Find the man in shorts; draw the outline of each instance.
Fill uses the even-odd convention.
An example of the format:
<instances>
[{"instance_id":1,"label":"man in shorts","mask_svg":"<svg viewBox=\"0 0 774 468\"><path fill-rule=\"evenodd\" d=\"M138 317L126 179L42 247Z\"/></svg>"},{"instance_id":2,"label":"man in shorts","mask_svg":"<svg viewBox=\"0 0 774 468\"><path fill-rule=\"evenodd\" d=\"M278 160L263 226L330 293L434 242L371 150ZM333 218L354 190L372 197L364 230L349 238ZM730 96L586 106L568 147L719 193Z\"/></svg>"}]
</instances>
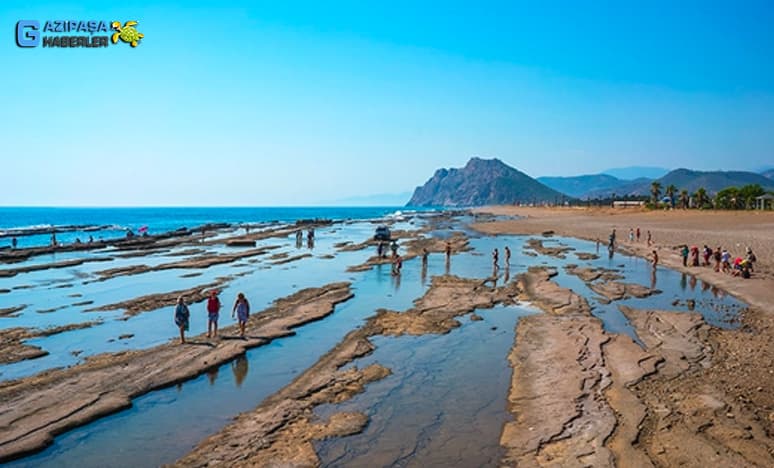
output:
<instances>
[{"instance_id":1,"label":"man in shorts","mask_svg":"<svg viewBox=\"0 0 774 468\"><path fill-rule=\"evenodd\" d=\"M207 302L208 322L208 328L207 337L217 337L219 311L221 307L220 301L217 295L217 290L212 290Z\"/></svg>"}]
</instances>

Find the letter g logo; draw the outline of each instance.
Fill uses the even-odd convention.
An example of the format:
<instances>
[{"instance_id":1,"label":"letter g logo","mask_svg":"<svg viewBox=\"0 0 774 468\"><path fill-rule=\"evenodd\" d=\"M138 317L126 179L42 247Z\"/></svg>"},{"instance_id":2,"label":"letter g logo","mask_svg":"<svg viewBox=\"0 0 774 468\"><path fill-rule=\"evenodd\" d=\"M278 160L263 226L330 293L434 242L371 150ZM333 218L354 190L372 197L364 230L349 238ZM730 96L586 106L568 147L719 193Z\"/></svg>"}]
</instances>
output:
<instances>
[{"instance_id":1,"label":"letter g logo","mask_svg":"<svg viewBox=\"0 0 774 468\"><path fill-rule=\"evenodd\" d=\"M21 20L17 22L16 31L16 42L19 47L35 47L39 45L40 39L40 25L39 21L33 20Z\"/></svg>"}]
</instances>

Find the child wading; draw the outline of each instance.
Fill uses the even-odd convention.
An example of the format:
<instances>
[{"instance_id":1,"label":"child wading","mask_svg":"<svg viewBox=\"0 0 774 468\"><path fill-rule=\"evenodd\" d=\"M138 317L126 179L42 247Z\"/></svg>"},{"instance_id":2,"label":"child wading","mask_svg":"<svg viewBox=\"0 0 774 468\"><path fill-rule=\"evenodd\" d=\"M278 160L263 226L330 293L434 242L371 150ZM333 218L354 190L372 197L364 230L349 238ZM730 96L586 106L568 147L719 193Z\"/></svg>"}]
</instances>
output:
<instances>
[{"instance_id":1,"label":"child wading","mask_svg":"<svg viewBox=\"0 0 774 468\"><path fill-rule=\"evenodd\" d=\"M182 296L181 295L178 299L175 311L174 319L175 323L179 328L180 332L181 344L184 344L186 342L184 333L189 329L189 319L190 315L189 310Z\"/></svg>"},{"instance_id":2,"label":"child wading","mask_svg":"<svg viewBox=\"0 0 774 468\"><path fill-rule=\"evenodd\" d=\"M232 319L236 315L238 321L240 332L240 336L243 337L245 336L245 329L246 323L249 317L250 309L249 303L245 297L243 293L239 293L232 310Z\"/></svg>"},{"instance_id":3,"label":"child wading","mask_svg":"<svg viewBox=\"0 0 774 468\"><path fill-rule=\"evenodd\" d=\"M208 299L207 305L208 319L208 328L207 337L217 337L218 325L219 311L221 307L221 304L217 295L217 290L212 290Z\"/></svg>"}]
</instances>

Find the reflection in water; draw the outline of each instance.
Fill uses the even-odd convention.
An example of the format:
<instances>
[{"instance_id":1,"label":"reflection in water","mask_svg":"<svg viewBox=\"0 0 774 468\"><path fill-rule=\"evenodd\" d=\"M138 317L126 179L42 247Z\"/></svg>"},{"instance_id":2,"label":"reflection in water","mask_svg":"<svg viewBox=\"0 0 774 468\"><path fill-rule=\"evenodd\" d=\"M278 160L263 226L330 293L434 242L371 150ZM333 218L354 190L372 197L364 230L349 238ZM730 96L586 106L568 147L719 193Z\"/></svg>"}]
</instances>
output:
<instances>
[{"instance_id":1,"label":"reflection in water","mask_svg":"<svg viewBox=\"0 0 774 468\"><path fill-rule=\"evenodd\" d=\"M398 274L392 275L393 285L394 289L396 293L399 291L401 282L401 275L399 272Z\"/></svg>"},{"instance_id":2,"label":"reflection in water","mask_svg":"<svg viewBox=\"0 0 774 468\"><path fill-rule=\"evenodd\" d=\"M450 271L451 261L450 256L447 255L446 259L445 268L445 274L448 275L449 275Z\"/></svg>"},{"instance_id":3,"label":"reflection in water","mask_svg":"<svg viewBox=\"0 0 774 468\"><path fill-rule=\"evenodd\" d=\"M691 291L695 291L696 286L697 284L697 280L696 276L692 275L691 275L689 280L689 284Z\"/></svg>"},{"instance_id":4,"label":"reflection in water","mask_svg":"<svg viewBox=\"0 0 774 468\"><path fill-rule=\"evenodd\" d=\"M214 385L217 379L219 370L219 367L215 367L207 371L207 377L210 383L210 385Z\"/></svg>"},{"instance_id":5,"label":"reflection in water","mask_svg":"<svg viewBox=\"0 0 774 468\"><path fill-rule=\"evenodd\" d=\"M657 280L657 276L656 271L657 273L657 266L656 268L655 264L651 270L650 285L650 289L654 289L656 288Z\"/></svg>"},{"instance_id":6,"label":"reflection in water","mask_svg":"<svg viewBox=\"0 0 774 468\"><path fill-rule=\"evenodd\" d=\"M504 284L507 284L510 280L510 269L508 264L506 264L504 280Z\"/></svg>"},{"instance_id":7,"label":"reflection in water","mask_svg":"<svg viewBox=\"0 0 774 468\"><path fill-rule=\"evenodd\" d=\"M427 263L423 262L421 269L421 285L424 286L426 285L427 275Z\"/></svg>"},{"instance_id":8,"label":"reflection in water","mask_svg":"<svg viewBox=\"0 0 774 468\"><path fill-rule=\"evenodd\" d=\"M247 357L245 355L241 355L234 360L231 364L232 371L234 375L235 381L237 387L241 387L241 386L247 375L249 366Z\"/></svg>"},{"instance_id":9,"label":"reflection in water","mask_svg":"<svg viewBox=\"0 0 774 468\"><path fill-rule=\"evenodd\" d=\"M683 272L682 274L681 272L680 284L680 288L684 291L686 290L687 286L687 274Z\"/></svg>"}]
</instances>

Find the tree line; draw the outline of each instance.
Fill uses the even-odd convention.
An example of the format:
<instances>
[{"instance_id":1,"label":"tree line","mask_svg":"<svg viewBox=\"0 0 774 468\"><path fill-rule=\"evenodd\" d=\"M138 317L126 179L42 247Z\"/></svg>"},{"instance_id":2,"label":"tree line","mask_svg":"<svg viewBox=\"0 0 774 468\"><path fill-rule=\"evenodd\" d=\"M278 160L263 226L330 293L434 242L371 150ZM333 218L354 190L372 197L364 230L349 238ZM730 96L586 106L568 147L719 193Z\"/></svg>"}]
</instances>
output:
<instances>
[{"instance_id":1,"label":"tree line","mask_svg":"<svg viewBox=\"0 0 774 468\"><path fill-rule=\"evenodd\" d=\"M685 209L691 208L704 209L720 209L739 210L755 208L756 198L767 193L759 184L751 184L740 187L728 187L718 192L714 197L710 197L706 189L702 187L691 194L685 189L679 189L672 183L663 190L664 197L669 198L669 202L662 201L662 184L656 181L651 184L651 196L649 205L654 208L667 203L673 208L679 207Z\"/></svg>"}]
</instances>

